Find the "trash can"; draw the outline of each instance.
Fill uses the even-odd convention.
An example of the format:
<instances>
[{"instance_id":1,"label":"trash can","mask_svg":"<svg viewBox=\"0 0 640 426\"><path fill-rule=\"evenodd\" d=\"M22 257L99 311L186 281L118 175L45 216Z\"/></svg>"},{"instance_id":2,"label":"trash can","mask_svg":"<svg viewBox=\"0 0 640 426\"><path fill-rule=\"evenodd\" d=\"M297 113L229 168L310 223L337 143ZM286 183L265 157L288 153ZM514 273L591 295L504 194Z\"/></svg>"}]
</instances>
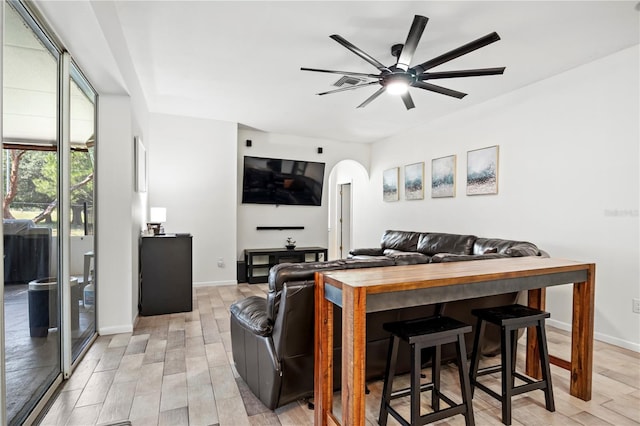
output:
<instances>
[{"instance_id":1,"label":"trash can","mask_svg":"<svg viewBox=\"0 0 640 426\"><path fill-rule=\"evenodd\" d=\"M48 277L29 282L28 289L29 322L30 334L31 337L47 337L49 328L54 328L58 326L58 316L57 277ZM75 330L79 328L79 305L80 295L77 278L70 278L71 290L71 329Z\"/></svg>"}]
</instances>

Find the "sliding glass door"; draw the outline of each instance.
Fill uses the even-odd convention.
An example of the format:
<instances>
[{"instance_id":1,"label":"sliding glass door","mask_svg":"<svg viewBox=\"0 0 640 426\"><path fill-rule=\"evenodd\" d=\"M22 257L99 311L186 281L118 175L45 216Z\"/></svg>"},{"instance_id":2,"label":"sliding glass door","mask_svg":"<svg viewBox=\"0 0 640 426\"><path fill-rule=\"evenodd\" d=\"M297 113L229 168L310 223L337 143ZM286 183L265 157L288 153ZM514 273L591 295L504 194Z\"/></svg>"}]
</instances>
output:
<instances>
[{"instance_id":1,"label":"sliding glass door","mask_svg":"<svg viewBox=\"0 0 640 426\"><path fill-rule=\"evenodd\" d=\"M95 156L96 140L95 136L96 96L89 84L72 63L69 77L70 101L69 171L70 179L69 186L70 218L69 238L70 244L70 267L71 285L70 289L71 307L71 340L72 360L75 360L96 331L96 313L95 306L96 282L95 278L94 199Z\"/></svg>"},{"instance_id":2,"label":"sliding glass door","mask_svg":"<svg viewBox=\"0 0 640 426\"><path fill-rule=\"evenodd\" d=\"M96 139L96 94L71 59L48 36L21 2L9 1L4 4L2 123L2 176L4 259L4 295L3 299L4 365L6 387L3 417L7 424L22 424L51 391L52 386L71 373L73 364L96 332L95 301L96 288L94 238L95 222L94 171Z\"/></svg>"},{"instance_id":3,"label":"sliding glass door","mask_svg":"<svg viewBox=\"0 0 640 426\"><path fill-rule=\"evenodd\" d=\"M5 23L3 72L3 178L4 286L4 312L6 395L7 420L9 424L20 424L61 372L60 293L56 274L58 262L57 240L59 235L58 188L59 157L58 152L58 52L26 23L23 10L8 2L5 8Z\"/></svg>"}]
</instances>

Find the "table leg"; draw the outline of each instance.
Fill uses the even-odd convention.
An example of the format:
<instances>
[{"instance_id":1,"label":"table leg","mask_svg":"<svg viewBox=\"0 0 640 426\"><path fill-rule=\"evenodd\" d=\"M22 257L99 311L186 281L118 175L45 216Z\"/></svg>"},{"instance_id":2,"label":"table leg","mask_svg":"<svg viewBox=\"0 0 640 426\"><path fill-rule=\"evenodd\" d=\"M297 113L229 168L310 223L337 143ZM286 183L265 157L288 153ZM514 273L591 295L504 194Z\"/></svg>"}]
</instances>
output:
<instances>
[{"instance_id":1,"label":"table leg","mask_svg":"<svg viewBox=\"0 0 640 426\"><path fill-rule=\"evenodd\" d=\"M342 290L343 304L342 316L343 320L342 351L342 424L352 426L363 426L365 422L365 399L364 395L365 381L366 339L366 292L364 288L344 286Z\"/></svg>"},{"instance_id":2,"label":"table leg","mask_svg":"<svg viewBox=\"0 0 640 426\"><path fill-rule=\"evenodd\" d=\"M587 281L573 284L573 308L571 362L570 394L585 401L591 400L592 388L593 351L594 335L595 273L595 264L590 264L587 273Z\"/></svg>"},{"instance_id":3,"label":"table leg","mask_svg":"<svg viewBox=\"0 0 640 426\"><path fill-rule=\"evenodd\" d=\"M542 375L540 365L539 351L536 328L530 326L527 330L527 347L525 371L527 375L533 378L541 379ZM533 289L528 291L528 306L535 309L541 310L545 310L546 300L546 289L542 288L540 289Z\"/></svg>"},{"instance_id":4,"label":"table leg","mask_svg":"<svg viewBox=\"0 0 640 426\"><path fill-rule=\"evenodd\" d=\"M326 426L328 416L332 415L333 369L333 308L332 303L326 300L324 290L324 279L321 273L316 273L315 278L315 324L314 331L315 335L314 374L314 424L317 426Z\"/></svg>"}]
</instances>

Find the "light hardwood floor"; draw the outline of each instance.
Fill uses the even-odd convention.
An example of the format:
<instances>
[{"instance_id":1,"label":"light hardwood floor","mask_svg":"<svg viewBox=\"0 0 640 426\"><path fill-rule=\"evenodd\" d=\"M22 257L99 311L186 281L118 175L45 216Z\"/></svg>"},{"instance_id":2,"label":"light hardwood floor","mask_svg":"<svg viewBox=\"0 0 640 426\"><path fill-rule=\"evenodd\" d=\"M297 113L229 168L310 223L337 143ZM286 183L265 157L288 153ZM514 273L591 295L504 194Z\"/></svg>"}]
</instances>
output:
<instances>
[{"instance_id":1,"label":"light hardwood floor","mask_svg":"<svg viewBox=\"0 0 640 426\"><path fill-rule=\"evenodd\" d=\"M240 392L246 391L234 368L231 353L229 325L229 306L233 301L253 294L264 295L267 286L242 284L237 286L195 288L193 312L140 318L133 333L99 337L61 391L42 420L41 425L102 425L128 419L136 425L313 425L313 413L303 401L291 403L274 411L250 409L248 414ZM513 425L640 425L640 354L600 342L595 342L594 363L593 398L587 402L571 397L568 391L568 372L552 365L556 412L551 414L545 410L543 392L537 391L515 397L513 401ZM500 404L481 391L476 391L473 401L476 425L501 425ZM551 354L567 358L570 336L566 332L549 327L548 340ZM366 398L367 424L376 425L382 382L369 383L370 393ZM457 401L459 390L456 367L449 366L443 370L443 390ZM464 417L458 416L437 423L441 425L463 425ZM408 408L408 401L397 401L402 410ZM335 398L336 412L340 412L339 393ZM519 367L523 364L522 347L519 351ZM496 378L487 377L495 386L500 383ZM429 393L423 396L427 410ZM405 376L395 380L401 386ZM390 416L388 425L397 424Z\"/></svg>"}]
</instances>

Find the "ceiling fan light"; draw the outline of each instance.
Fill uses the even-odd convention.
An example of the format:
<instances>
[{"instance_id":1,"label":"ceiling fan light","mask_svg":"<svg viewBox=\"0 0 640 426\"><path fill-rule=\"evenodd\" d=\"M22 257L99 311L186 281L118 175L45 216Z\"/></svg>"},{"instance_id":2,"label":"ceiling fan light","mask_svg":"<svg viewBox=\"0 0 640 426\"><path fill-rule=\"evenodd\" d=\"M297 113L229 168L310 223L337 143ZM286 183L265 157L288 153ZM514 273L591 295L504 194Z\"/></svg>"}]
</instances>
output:
<instances>
[{"instance_id":1,"label":"ceiling fan light","mask_svg":"<svg viewBox=\"0 0 640 426\"><path fill-rule=\"evenodd\" d=\"M407 93L408 89L408 84L404 81L394 81L392 82L391 82L386 85L386 89L390 94L395 95L401 95Z\"/></svg>"}]
</instances>

